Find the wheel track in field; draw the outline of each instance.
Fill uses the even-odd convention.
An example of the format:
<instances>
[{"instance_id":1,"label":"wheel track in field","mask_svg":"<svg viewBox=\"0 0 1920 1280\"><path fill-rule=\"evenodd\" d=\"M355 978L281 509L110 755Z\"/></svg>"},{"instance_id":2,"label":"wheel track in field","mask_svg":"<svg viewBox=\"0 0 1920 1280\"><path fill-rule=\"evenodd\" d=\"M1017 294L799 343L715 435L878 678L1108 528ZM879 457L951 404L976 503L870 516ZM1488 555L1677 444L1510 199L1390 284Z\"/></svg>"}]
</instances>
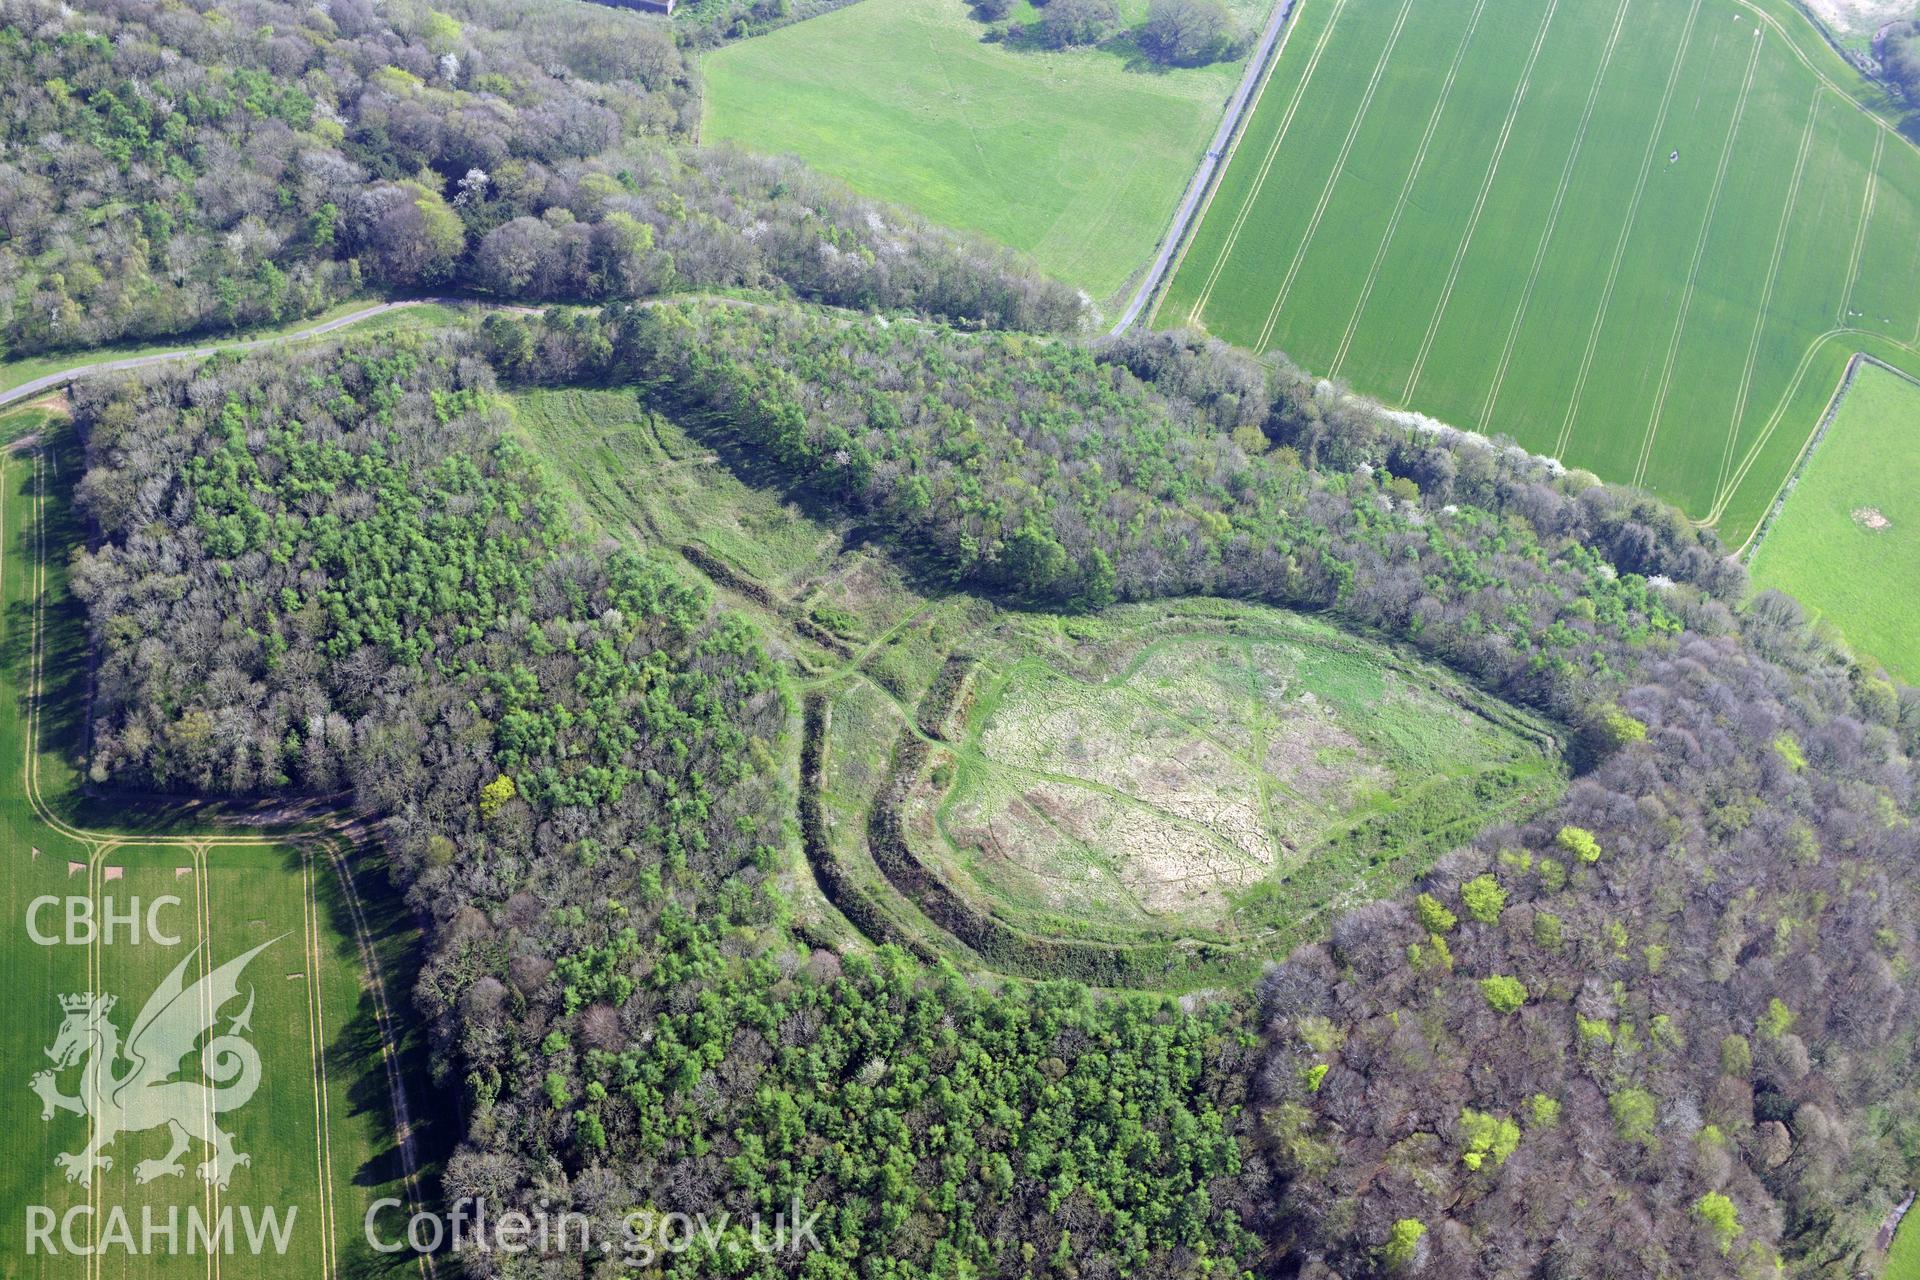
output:
<instances>
[{"instance_id":1,"label":"wheel track in field","mask_svg":"<svg viewBox=\"0 0 1920 1280\"><path fill-rule=\"evenodd\" d=\"M1413 0L1403 0L1398 16L1366 88L1315 208L1267 315L1253 349L1257 352L1264 351L1340 179L1359 132L1363 126L1413 7Z\"/></svg>"},{"instance_id":2,"label":"wheel track in field","mask_svg":"<svg viewBox=\"0 0 1920 1280\"><path fill-rule=\"evenodd\" d=\"M339 849L337 837L318 842L334 868L353 927L353 936L362 958L362 968L369 981L381 1047L381 1054L388 1080L396 1147L401 1156L410 1211L420 1211L417 1143L400 1066L395 1019L362 904L350 870ZM416 1252L425 1280L435 1280L436 1271L431 1253Z\"/></svg>"},{"instance_id":3,"label":"wheel track in field","mask_svg":"<svg viewBox=\"0 0 1920 1280\"><path fill-rule=\"evenodd\" d=\"M1777 228L1759 311L1751 335L1735 404L1724 443L1714 491L1717 499L1723 488L1737 442L1739 428L1744 418L1757 368L1759 351L1784 255L1784 248L1798 201L1802 177L1809 157L1824 90L1816 87L1811 101L1784 208Z\"/></svg>"},{"instance_id":4,"label":"wheel track in field","mask_svg":"<svg viewBox=\"0 0 1920 1280\"><path fill-rule=\"evenodd\" d=\"M1564 459L1593 362L1631 235L1637 222L1638 213L1656 156L1659 138L1664 131L1694 32L1702 0L1693 0L1654 126L1648 135L1647 152L1610 264L1599 307L1589 334L1568 406L1553 452L1555 456Z\"/></svg>"},{"instance_id":5,"label":"wheel track in field","mask_svg":"<svg viewBox=\"0 0 1920 1280\"><path fill-rule=\"evenodd\" d=\"M1480 416L1480 429L1485 433L1488 429L1540 277L1570 189L1572 177L1585 143L1610 66L1618 46L1632 0L1622 0L1586 102L1581 121L1563 167L1542 235L1538 243L1515 316L1509 328L1488 396Z\"/></svg>"},{"instance_id":6,"label":"wheel track in field","mask_svg":"<svg viewBox=\"0 0 1920 1280\"><path fill-rule=\"evenodd\" d=\"M1920 346L1920 314L1914 317L1914 336L1912 336L1912 344ZM1914 267L1920 267L1920 240L1914 240Z\"/></svg>"},{"instance_id":7,"label":"wheel track in field","mask_svg":"<svg viewBox=\"0 0 1920 1280\"><path fill-rule=\"evenodd\" d=\"M1307 94L1323 54L1330 44L1348 0L1334 0L1334 7L1303 72L1302 79L1264 156L1260 168L1242 201L1220 251L1188 316L1189 324L1197 323L1250 215L1251 210L1264 186L1299 108ZM1277 68L1285 46L1273 54L1272 67ZM1222 165L1223 180L1234 156L1230 153ZM1289 20L1290 26L1300 21L1298 8ZM1257 113L1259 103L1255 101L1252 110ZM1200 217L1203 222L1207 209L1203 208Z\"/></svg>"},{"instance_id":8,"label":"wheel track in field","mask_svg":"<svg viewBox=\"0 0 1920 1280\"><path fill-rule=\"evenodd\" d=\"M1714 526L1724 515L1726 506L1741 486L1772 436L1776 432L1793 400L1797 395L1814 362L1829 343L1838 338L1874 339L1920 360L1920 344L1910 344L1873 331L1855 327L1837 327L1818 336L1808 346L1787 389L1781 397L1761 434L1749 448L1707 515L1692 522L1697 527ZM1775 489L1774 500L1792 477L1795 468L1789 468ZM1820 431L1817 421L1800 448L1802 453Z\"/></svg>"},{"instance_id":9,"label":"wheel track in field","mask_svg":"<svg viewBox=\"0 0 1920 1280\"><path fill-rule=\"evenodd\" d=\"M322 1231L328 1274L338 1274L337 1221L337 1205L333 1190L333 1161L331 1145L331 1107L325 1048L327 1042L322 975L323 954L319 925L319 905L314 884L312 854L302 849L303 918L310 1046L315 1080L315 1125L321 1140L316 1144L316 1160L322 1194L323 1227Z\"/></svg>"},{"instance_id":10,"label":"wheel track in field","mask_svg":"<svg viewBox=\"0 0 1920 1280\"><path fill-rule=\"evenodd\" d=\"M1885 134L1876 134L1874 152L1870 163L1860 216L1850 255L1849 273L1841 304L1841 312L1835 323L1844 327L1851 317L1853 295L1858 282L1865 245L1876 202L1879 171L1884 152Z\"/></svg>"},{"instance_id":11,"label":"wheel track in field","mask_svg":"<svg viewBox=\"0 0 1920 1280\"><path fill-rule=\"evenodd\" d=\"M1426 331L1419 351L1402 393L1401 404L1410 402L1437 337L1485 208L1520 111L1530 91L1533 75L1559 5L1559 0L1550 0L1507 113L1463 236L1450 265L1447 279Z\"/></svg>"},{"instance_id":12,"label":"wheel track in field","mask_svg":"<svg viewBox=\"0 0 1920 1280\"><path fill-rule=\"evenodd\" d=\"M1440 94L1429 117L1412 165L1401 187L1387 227L1375 254L1367 276L1329 371L1329 378L1337 379L1377 283L1382 266L1392 244L1416 183L1422 172L1441 118L1448 103L1460 69L1488 0L1476 0L1475 6L1445 77Z\"/></svg>"},{"instance_id":13,"label":"wheel track in field","mask_svg":"<svg viewBox=\"0 0 1920 1280\"><path fill-rule=\"evenodd\" d=\"M41 794L39 777L46 599L45 460L48 451L36 448L32 454L33 516L29 668L23 735L23 788L34 816L50 829L81 846L87 856L88 892L96 900L104 891L105 858L122 846L185 849L192 862L203 977L209 971L210 951L206 944L212 919L207 873L211 849L299 847L310 865L311 845L318 844L326 853L340 881L363 964L363 973L374 1002L409 1210L421 1210L417 1149L396 1048L396 1035L381 971L351 874L334 843L354 824L338 821L331 829L272 837L253 835L123 835L79 827L60 818ZM316 1144L330 1172L318 1188L324 1222L337 1223L330 1166L330 1133L323 1131ZM88 983L91 990L103 989L104 966L98 932L88 952ZM97 1233L101 1231L105 1176L97 1176L89 1181L88 1194ZM104 1256L97 1247L87 1258L88 1280L104 1279ZM337 1245L330 1233L323 1238L323 1256L334 1260L326 1274L337 1277ZM433 1257L420 1251L415 1256L425 1280L437 1280ZM314 1079L323 1111L330 1116L322 1062ZM218 1211L218 1190L203 1182L202 1191L211 1214ZM223 1265L217 1252L208 1253L208 1276L218 1280ZM0 531L5 528L6 485L0 483ZM4 582L6 539L0 536L0 582ZM94 1129L89 1117L89 1142Z\"/></svg>"},{"instance_id":14,"label":"wheel track in field","mask_svg":"<svg viewBox=\"0 0 1920 1280\"><path fill-rule=\"evenodd\" d=\"M208 981L214 969L212 962L212 916L208 884L208 861L205 847L196 845L192 851L195 908L199 943L195 952L198 962L199 980L196 984L203 1026L214 1027L217 1021L218 1009L212 999L211 985ZM202 1116L208 1137L203 1146L204 1161L218 1161L218 1148L212 1137L218 1122L218 1112L212 1105L212 1094L202 1091ZM222 1188L203 1180L203 1189L211 1221L217 1222L221 1210ZM207 1257L212 1280L221 1280L225 1268L219 1250L212 1250Z\"/></svg>"},{"instance_id":15,"label":"wheel track in field","mask_svg":"<svg viewBox=\"0 0 1920 1280\"><path fill-rule=\"evenodd\" d=\"M1690 261L1673 333L1664 357L1661 376L1632 482L1637 487L1643 486L1670 392L1679 353L1693 301L1696 296L1701 266L1714 224L1732 154L1737 142L1765 41L1763 31L1755 29L1748 66L1719 159L1714 181Z\"/></svg>"},{"instance_id":16,"label":"wheel track in field","mask_svg":"<svg viewBox=\"0 0 1920 1280\"><path fill-rule=\"evenodd\" d=\"M1891 136L1920 154L1920 144L1906 137L1898 128L1856 97L1815 63L1798 44L1784 25L1773 15L1749 0L1731 0L1735 4L1751 13L1756 20L1770 26L1781 36L1789 51L1817 80L1845 101L1847 105L1870 121L1884 136Z\"/></svg>"}]
</instances>

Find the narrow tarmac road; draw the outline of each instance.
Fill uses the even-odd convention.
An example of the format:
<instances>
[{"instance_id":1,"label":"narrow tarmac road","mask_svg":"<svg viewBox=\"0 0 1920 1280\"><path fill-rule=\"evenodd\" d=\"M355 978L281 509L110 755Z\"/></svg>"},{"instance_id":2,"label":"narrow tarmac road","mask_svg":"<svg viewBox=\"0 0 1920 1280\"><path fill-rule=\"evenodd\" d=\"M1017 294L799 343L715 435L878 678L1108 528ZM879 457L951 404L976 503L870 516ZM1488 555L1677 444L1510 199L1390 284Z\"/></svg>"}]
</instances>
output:
<instances>
[{"instance_id":1,"label":"narrow tarmac road","mask_svg":"<svg viewBox=\"0 0 1920 1280\"><path fill-rule=\"evenodd\" d=\"M37 378L0 393L0 407L58 388L86 376L137 369L184 360L204 359L222 351L244 351L317 337L387 312L433 303L452 304L452 299L423 298L378 303L295 332L259 338L212 344L117 359L89 362Z\"/></svg>"},{"instance_id":2,"label":"narrow tarmac road","mask_svg":"<svg viewBox=\"0 0 1920 1280\"><path fill-rule=\"evenodd\" d=\"M1256 97L1274 49L1297 0L1279 0L1248 62L1245 74L1229 103L1222 121L1175 214L1170 227L1147 274L1110 334L1117 337L1136 321L1160 285L1178 251L1191 230L1191 225L1229 152L1231 142Z\"/></svg>"}]
</instances>

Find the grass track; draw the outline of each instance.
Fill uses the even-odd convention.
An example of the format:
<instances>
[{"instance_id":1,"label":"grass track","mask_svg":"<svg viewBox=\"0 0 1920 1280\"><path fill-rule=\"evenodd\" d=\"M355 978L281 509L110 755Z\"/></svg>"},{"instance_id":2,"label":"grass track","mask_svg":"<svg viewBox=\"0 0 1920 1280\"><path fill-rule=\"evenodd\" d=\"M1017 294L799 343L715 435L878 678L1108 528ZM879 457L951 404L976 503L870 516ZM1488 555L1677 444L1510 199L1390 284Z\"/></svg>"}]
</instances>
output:
<instances>
[{"instance_id":1,"label":"grass track","mask_svg":"<svg viewBox=\"0 0 1920 1280\"><path fill-rule=\"evenodd\" d=\"M1473 0L1421 5L1396 41L1401 0L1302 0L1289 40L1163 302L1161 316L1195 320L1229 342L1282 349L1306 366L1440 419L1497 432L1616 481L1642 483L1740 544L1757 524L1808 438L1843 365L1858 349L1920 373L1920 149L1896 131L1884 95L1841 62L1785 0L1641 0L1574 6L1491 0L1476 24Z\"/></svg>"},{"instance_id":2,"label":"grass track","mask_svg":"<svg viewBox=\"0 0 1920 1280\"><path fill-rule=\"evenodd\" d=\"M0 394L34 380L88 363L156 356L180 351L188 347L256 344L296 338L302 332L380 304L377 298L364 297L343 302L313 315L275 326L204 335L180 334L160 343L128 342L0 360ZM459 317L454 305L428 301L378 313L331 332L365 334L448 325Z\"/></svg>"}]
</instances>

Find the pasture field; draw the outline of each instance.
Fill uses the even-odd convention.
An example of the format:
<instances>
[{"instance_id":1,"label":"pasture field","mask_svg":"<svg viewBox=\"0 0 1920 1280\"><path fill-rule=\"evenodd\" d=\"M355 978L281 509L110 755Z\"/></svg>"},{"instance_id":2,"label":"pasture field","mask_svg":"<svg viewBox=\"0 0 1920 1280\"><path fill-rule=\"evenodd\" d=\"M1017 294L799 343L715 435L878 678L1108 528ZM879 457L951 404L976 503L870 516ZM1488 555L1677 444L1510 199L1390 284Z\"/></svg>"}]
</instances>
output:
<instances>
[{"instance_id":1,"label":"pasture field","mask_svg":"<svg viewBox=\"0 0 1920 1280\"><path fill-rule=\"evenodd\" d=\"M1271 75L1155 315L1160 326L1194 323L1237 345L1285 352L1309 370L1463 428L1508 435L1530 449L1661 494L1738 546L1767 511L1851 354L1858 350L1920 372L1920 150L1894 126L1883 93L1845 65L1787 0L1301 0Z\"/></svg>"},{"instance_id":2,"label":"pasture field","mask_svg":"<svg viewBox=\"0 0 1920 1280\"><path fill-rule=\"evenodd\" d=\"M0 1173L0 1274L39 1278L168 1277L375 1277L428 1271L409 1255L379 1256L366 1245L361 1220L373 1198L418 1194L398 1155L389 1073L417 1070L423 1045L395 1034L381 973L404 974L417 939L389 894L374 854L351 850L343 832L285 826L268 835L214 822L211 812L161 800L90 798L75 789L87 674L83 621L65 591L65 563L81 532L67 505L67 487L80 474L81 452L57 406L0 414L0 437L17 441L0 456L0 808L0 980L10 992L0 1050L0 1084L20 1148ZM165 1124L115 1134L87 1181L70 1180L59 1158L82 1152L103 1129L91 1114L59 1107L48 1120L30 1079L51 1068L59 1097L86 1101L85 1067L96 1060L126 1078L136 1045L165 1059L167 1045L186 1044L176 1078L204 1101L199 1084L235 1084L231 1072L207 1073L200 1050L220 1035L238 1035L259 1055L258 1089L214 1121L231 1139L224 1188L199 1176L202 1162L221 1159L191 1107L162 1108L193 1132L173 1171L162 1168L173 1147ZM64 999L87 992L115 997L107 1016L121 1055L95 1044L58 1063L49 1056L70 1016ZM137 1018L177 970L186 1003L205 991L210 1000L158 1044L133 1037ZM126 914L138 898L143 930L136 942L121 923L112 939L64 924L70 899L80 915ZM200 979L260 945L228 999L215 1000ZM189 1246L190 1213L206 1223L230 1222L231 1253ZM36 1205L54 1214L53 1253L26 1235ZM178 1236L145 1234L177 1214ZM149 911L163 936L145 934Z\"/></svg>"},{"instance_id":3,"label":"pasture field","mask_svg":"<svg viewBox=\"0 0 1920 1280\"><path fill-rule=\"evenodd\" d=\"M1215 600L1163 602L1074 617L1006 610L917 573L910 557L873 547L871 531L779 491L719 437L692 436L624 391L536 391L514 397L515 420L586 524L701 571L730 605L750 615L786 668L802 727L802 760L784 762L801 796L802 850L785 871L800 933L843 946L864 937L1013 977L1075 976L1100 985L1187 989L1248 975L1319 930L1328 911L1387 893L1423 871L1433 857L1496 815L1530 813L1565 785L1554 727L1476 692L1448 673L1388 647L1284 611Z\"/></svg>"},{"instance_id":4,"label":"pasture field","mask_svg":"<svg viewBox=\"0 0 1920 1280\"><path fill-rule=\"evenodd\" d=\"M968 643L983 656L973 680L973 702L909 807L915 839L948 881L1027 933L1121 940L1133 935L1214 936L1235 940L1299 936L1320 911L1373 896L1418 874L1428 860L1496 813L1522 811L1557 792L1561 775L1544 725L1472 692L1438 669L1295 614L1255 606L1201 600L1191 604L1120 607L1098 617L1006 624Z\"/></svg>"},{"instance_id":5,"label":"pasture field","mask_svg":"<svg viewBox=\"0 0 1920 1280\"><path fill-rule=\"evenodd\" d=\"M903 204L942 224L976 232L1032 255L1042 270L1101 301L1111 298L1146 267L1242 73L1242 61L1168 70L1152 67L1124 37L1100 48L1053 52L1015 42L982 42L988 27L973 18L963 0L864 0L855 5L712 51L701 62L706 81L703 141L735 141L759 151L792 153L866 194ZM1258 0L1228 0L1240 25L1256 34L1268 11ZM1121 0L1117 7L1129 24L1144 16L1147 0ZM1019 0L1010 21L1030 25L1038 12Z\"/></svg>"},{"instance_id":6,"label":"pasture field","mask_svg":"<svg viewBox=\"0 0 1920 1280\"><path fill-rule=\"evenodd\" d=\"M1910 1217L1903 1224L1896 1236L1890 1251L1886 1270L1883 1274L1883 1280L1920 1280L1920 1217Z\"/></svg>"},{"instance_id":7,"label":"pasture field","mask_svg":"<svg viewBox=\"0 0 1920 1280\"><path fill-rule=\"evenodd\" d=\"M1750 572L1755 588L1778 588L1797 598L1812 612L1837 626L1858 656L1883 665L1905 683L1920 683L1920 606L1916 606L1911 585L1920 581L1920 498L1912 479L1920 469L1920 386L1873 364L1863 364L1833 419L1753 553Z\"/></svg>"}]
</instances>

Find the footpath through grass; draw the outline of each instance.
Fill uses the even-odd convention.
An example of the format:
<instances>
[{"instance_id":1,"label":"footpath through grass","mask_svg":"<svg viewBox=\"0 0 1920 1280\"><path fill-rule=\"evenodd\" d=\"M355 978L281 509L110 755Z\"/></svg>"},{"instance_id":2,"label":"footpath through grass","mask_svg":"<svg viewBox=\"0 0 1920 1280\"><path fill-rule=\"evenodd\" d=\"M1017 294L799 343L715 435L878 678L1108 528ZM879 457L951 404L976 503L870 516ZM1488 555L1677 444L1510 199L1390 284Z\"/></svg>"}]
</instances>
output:
<instances>
[{"instance_id":1,"label":"footpath through grass","mask_svg":"<svg viewBox=\"0 0 1920 1280\"><path fill-rule=\"evenodd\" d=\"M1755 587L1784 590L1840 629L1857 655L1884 664L1890 673L1907 683L1920 683L1920 603L1913 586L1920 581L1920 488L1913 481L1920 468L1920 386L1874 365L1863 365L1829 429L1818 443L1775 520L1754 552L1751 567Z\"/></svg>"},{"instance_id":2,"label":"footpath through grass","mask_svg":"<svg viewBox=\"0 0 1920 1280\"><path fill-rule=\"evenodd\" d=\"M1153 66L1124 36L1103 47L1054 52L1020 41L991 43L963 0L865 0L857 5L718 49L702 60L706 85L704 141L734 140L759 151L794 154L868 194L909 206L939 223L983 234L1032 255L1044 271L1100 300L1110 299L1147 265L1242 73L1242 62L1170 70ZM1236 19L1256 35L1268 12L1257 0L1230 0ZM1119 0L1124 22L1142 20L1146 0ZM1018 0L1009 21L1030 26L1040 11Z\"/></svg>"}]
</instances>

